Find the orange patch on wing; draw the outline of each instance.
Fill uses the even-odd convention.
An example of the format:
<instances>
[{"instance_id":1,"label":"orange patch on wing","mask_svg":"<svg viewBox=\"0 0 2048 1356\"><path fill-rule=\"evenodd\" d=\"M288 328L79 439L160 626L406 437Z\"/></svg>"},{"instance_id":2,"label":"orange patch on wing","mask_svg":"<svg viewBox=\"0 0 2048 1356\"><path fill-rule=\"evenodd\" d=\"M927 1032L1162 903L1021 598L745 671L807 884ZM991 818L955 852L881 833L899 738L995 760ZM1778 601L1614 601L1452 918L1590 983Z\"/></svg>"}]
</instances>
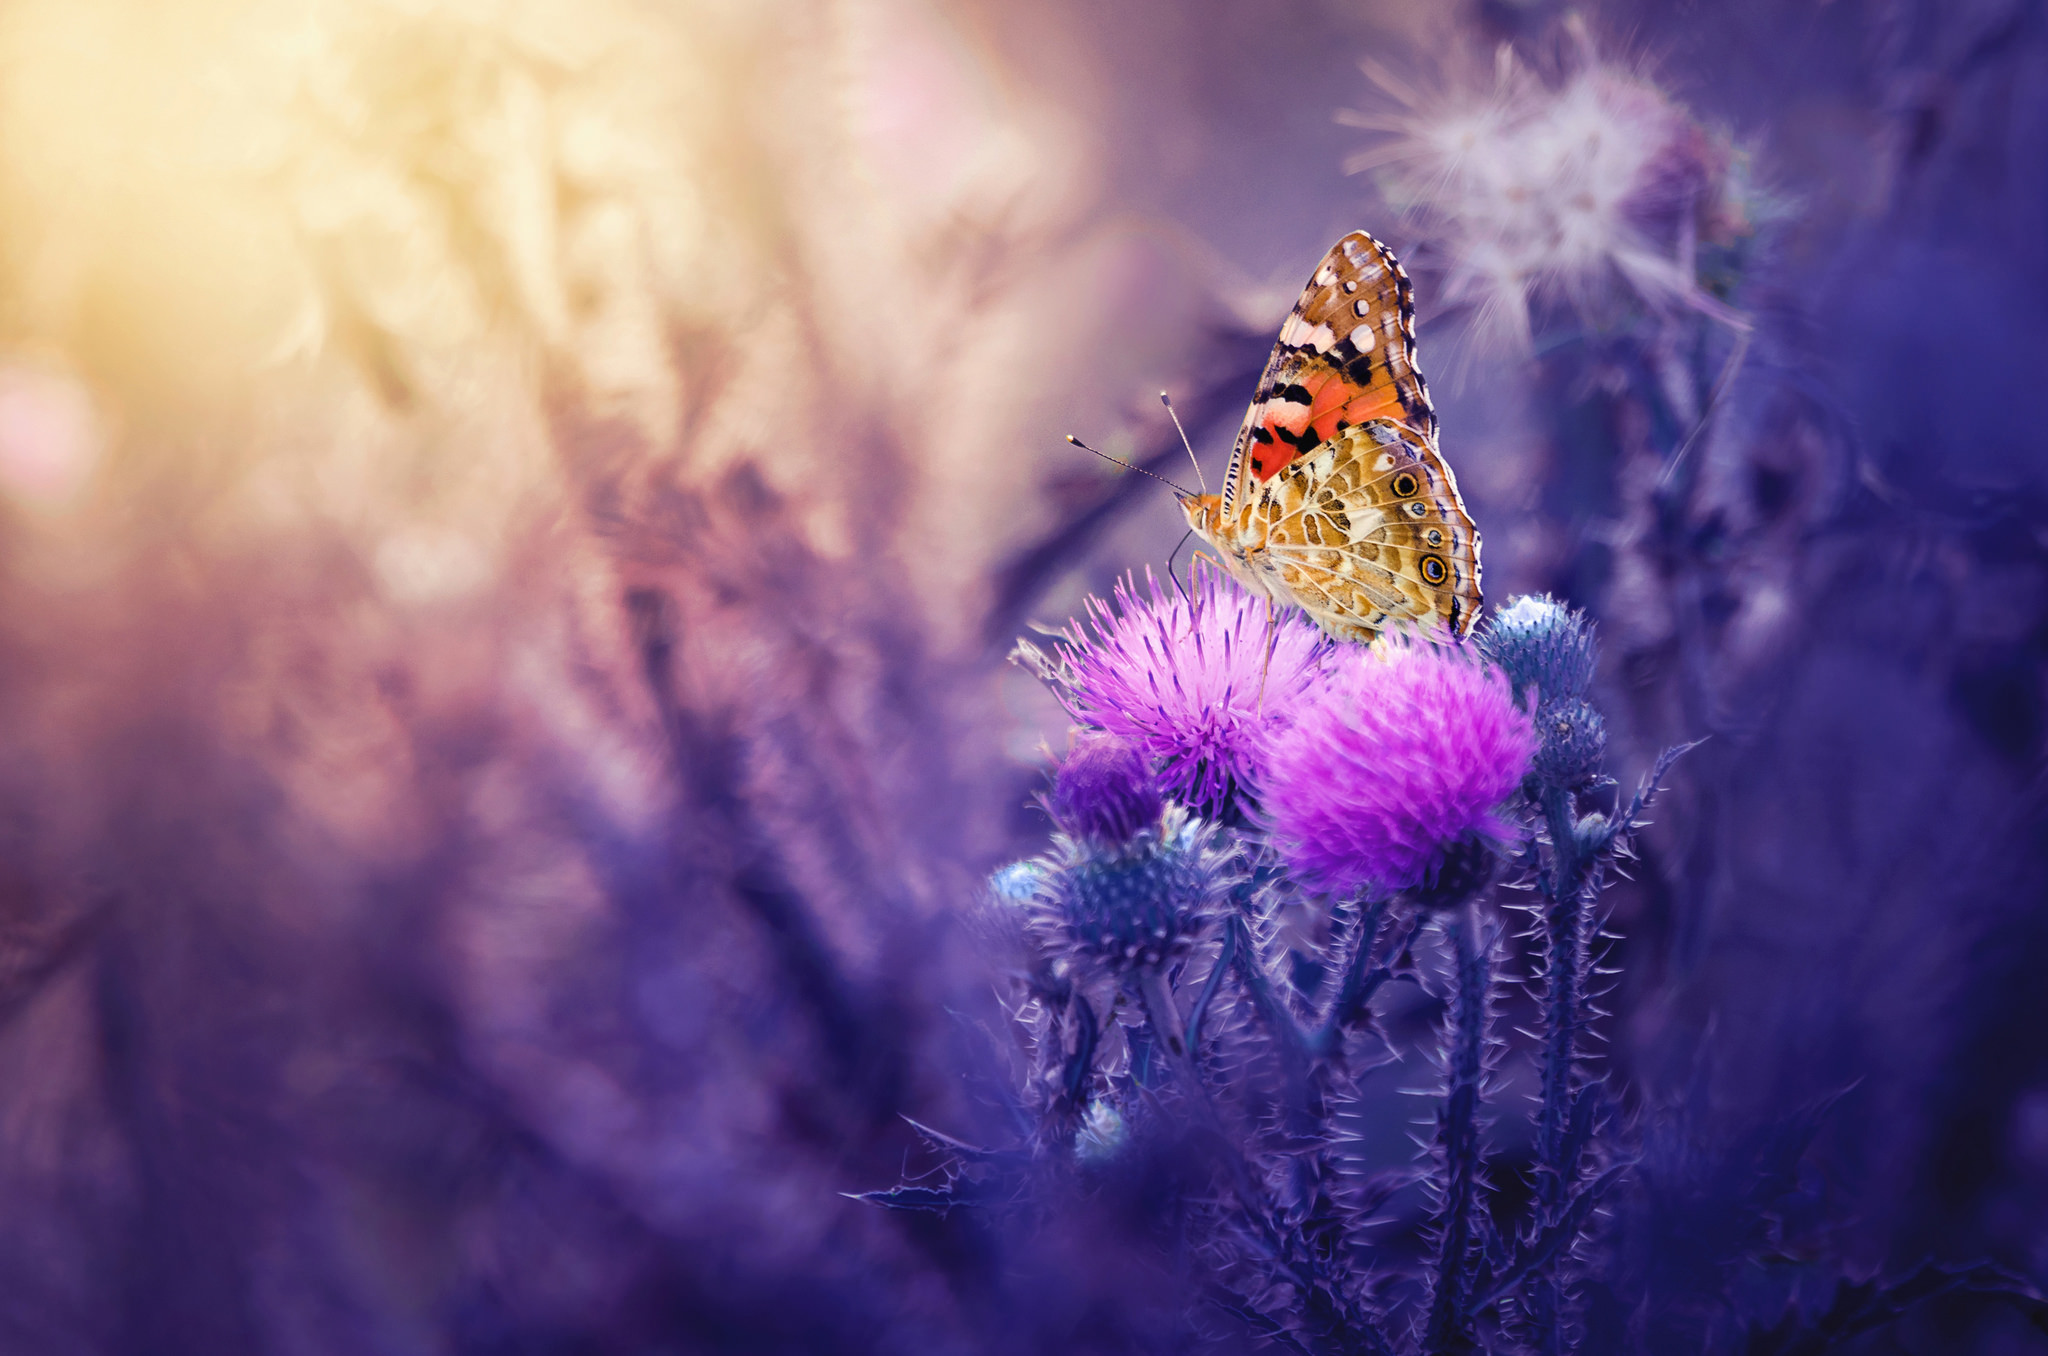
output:
<instances>
[{"instance_id":1,"label":"orange patch on wing","mask_svg":"<svg viewBox=\"0 0 2048 1356\"><path fill-rule=\"evenodd\" d=\"M1318 440L1325 441L1336 436L1340 424L1357 425L1376 418L1388 418L1405 423L1405 414L1392 384L1375 381L1372 386L1361 388L1340 371L1330 368L1306 374L1302 383L1312 396L1310 423Z\"/></svg>"},{"instance_id":2,"label":"orange patch on wing","mask_svg":"<svg viewBox=\"0 0 2048 1356\"><path fill-rule=\"evenodd\" d=\"M1258 423L1267 433L1269 441L1260 442L1254 438L1249 463L1253 476L1260 481L1270 480L1298 457L1298 448L1292 439L1299 436L1308 423L1310 410L1291 402L1269 401L1262 408Z\"/></svg>"},{"instance_id":3,"label":"orange patch on wing","mask_svg":"<svg viewBox=\"0 0 2048 1356\"><path fill-rule=\"evenodd\" d=\"M1337 436L1341 425L1356 425L1374 418L1404 419L1401 405L1391 387L1380 389L1360 388L1336 368L1324 367L1301 373L1300 385L1310 393L1311 403L1306 406L1290 401L1271 400L1262 405L1259 422L1272 437L1264 456L1252 459L1252 469L1257 480L1269 480L1306 451ZM1307 448L1297 447L1297 440L1307 442ZM1293 437L1281 438L1282 431Z\"/></svg>"}]
</instances>

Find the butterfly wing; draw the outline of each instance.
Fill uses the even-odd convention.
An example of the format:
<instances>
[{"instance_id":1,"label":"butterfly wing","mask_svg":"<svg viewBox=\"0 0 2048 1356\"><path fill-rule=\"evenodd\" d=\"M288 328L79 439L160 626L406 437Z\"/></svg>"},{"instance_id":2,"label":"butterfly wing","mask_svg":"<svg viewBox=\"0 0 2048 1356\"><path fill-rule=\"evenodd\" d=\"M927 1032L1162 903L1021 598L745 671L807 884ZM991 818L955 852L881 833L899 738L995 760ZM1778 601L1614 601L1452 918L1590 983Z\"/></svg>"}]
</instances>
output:
<instances>
[{"instance_id":1,"label":"butterfly wing","mask_svg":"<svg viewBox=\"0 0 2048 1356\"><path fill-rule=\"evenodd\" d=\"M1467 634L1481 606L1480 542L1451 470L1429 442L1394 420L1378 419L1347 428L1249 490L1245 517L1264 547L1252 557L1258 571L1301 606L1325 631L1342 639L1366 641L1386 627L1408 622L1440 627L1455 637Z\"/></svg>"},{"instance_id":2,"label":"butterfly wing","mask_svg":"<svg viewBox=\"0 0 2048 1356\"><path fill-rule=\"evenodd\" d=\"M1346 234L1325 255L1283 327L1235 443L1222 494L1221 513L1227 519L1247 500L1249 491L1346 429L1377 418L1407 426L1433 448L1437 434L1436 418L1425 384L1413 361L1413 307L1411 283L1392 253L1366 232Z\"/></svg>"}]
</instances>

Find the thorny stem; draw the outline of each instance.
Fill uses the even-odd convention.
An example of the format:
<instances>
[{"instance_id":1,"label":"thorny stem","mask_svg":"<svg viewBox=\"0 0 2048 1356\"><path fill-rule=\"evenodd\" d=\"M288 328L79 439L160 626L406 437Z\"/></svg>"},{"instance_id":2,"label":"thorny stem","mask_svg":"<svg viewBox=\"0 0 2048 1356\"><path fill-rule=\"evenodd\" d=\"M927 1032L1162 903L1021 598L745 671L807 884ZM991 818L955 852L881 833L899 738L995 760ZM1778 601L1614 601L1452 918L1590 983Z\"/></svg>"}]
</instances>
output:
<instances>
[{"instance_id":1,"label":"thorny stem","mask_svg":"<svg viewBox=\"0 0 2048 1356\"><path fill-rule=\"evenodd\" d=\"M1070 1119L1079 1115L1084 1106L1099 1036L1098 1022L1092 1005L1085 997L1076 997L1069 1007L1075 1015L1074 1053L1067 1057L1060 1075L1060 1085L1063 1098L1062 1108Z\"/></svg>"},{"instance_id":2,"label":"thorny stem","mask_svg":"<svg viewBox=\"0 0 2048 1356\"><path fill-rule=\"evenodd\" d=\"M1469 1301L1476 1238L1475 1215L1480 1165L1478 1115L1484 1069L1483 1055L1490 977L1484 942L1476 935L1479 924L1469 905L1455 912L1445 924L1455 959L1456 976L1450 1014L1452 1028L1446 1099L1440 1113L1439 1144L1442 1150L1444 1178L1434 1290L1424 1338L1424 1350L1434 1356L1445 1356L1477 1350L1471 1330Z\"/></svg>"},{"instance_id":3,"label":"thorny stem","mask_svg":"<svg viewBox=\"0 0 2048 1356\"><path fill-rule=\"evenodd\" d=\"M1542 1097L1537 1130L1537 1196L1541 1227L1554 1223L1564 1210L1577 1175L1577 1142L1568 1132L1577 1082L1581 1006L1585 1000L1589 863L1581 858L1577 840L1574 798L1568 790L1546 785L1540 799L1552 845L1552 864L1545 883L1547 896ZM1530 1282L1526 1305L1540 1356L1558 1356L1564 1349L1563 1296L1552 1265L1539 1267Z\"/></svg>"},{"instance_id":4,"label":"thorny stem","mask_svg":"<svg viewBox=\"0 0 2048 1356\"><path fill-rule=\"evenodd\" d=\"M1396 934L1387 949L1379 945L1392 898L1384 896L1361 903L1353 926L1338 992L1322 1025L1301 1035L1308 1062L1302 1083L1291 1099L1291 1133L1314 1138L1327 1116L1327 1099L1336 1070L1345 1062L1344 1034L1369 1019L1369 1002L1378 988L1394 975L1389 960L1400 955L1422 920L1418 911L1391 930ZM1326 1156L1320 1151L1298 1157L1295 1164L1306 1186L1318 1175L1317 1164L1327 1164Z\"/></svg>"},{"instance_id":5,"label":"thorny stem","mask_svg":"<svg viewBox=\"0 0 2048 1356\"><path fill-rule=\"evenodd\" d=\"M1153 1039L1170 1053L1170 1065L1213 1143L1217 1146L1238 1203L1278 1267L1298 1289L1299 1301L1319 1329L1345 1334L1348 1338L1364 1341L1375 1356L1387 1352L1384 1344L1344 1297L1341 1288L1314 1256L1306 1252L1294 1232L1281 1226L1272 1205L1224 1125L1191 1050L1183 1043L1181 1023L1170 986L1161 970L1143 969L1134 977Z\"/></svg>"},{"instance_id":6,"label":"thorny stem","mask_svg":"<svg viewBox=\"0 0 2048 1356\"><path fill-rule=\"evenodd\" d=\"M1202 1023L1208 1007L1230 969L1238 947L1238 937L1235 929L1226 932L1222 948L1188 1016L1186 1034L1187 1046L1191 1053L1198 1050Z\"/></svg>"},{"instance_id":7,"label":"thorny stem","mask_svg":"<svg viewBox=\"0 0 2048 1356\"><path fill-rule=\"evenodd\" d=\"M1582 1019L1590 966L1593 901L1598 892L1602 855L1608 846L1587 854L1578 840L1575 797L1563 788L1545 787L1539 799L1552 845L1551 867L1544 877L1546 941L1542 1099L1537 1128L1537 1196L1539 1233L1554 1229L1575 1211L1580 1165L1595 1109L1585 1104L1580 1072ZM1539 1356L1562 1356L1568 1349L1564 1295L1556 1275L1556 1262L1568 1243L1531 1268L1524 1301ZM1666 748L1613 826L1613 834L1633 833L1672 764L1695 743Z\"/></svg>"},{"instance_id":8,"label":"thorny stem","mask_svg":"<svg viewBox=\"0 0 2048 1356\"><path fill-rule=\"evenodd\" d=\"M1392 898L1384 896L1361 904L1352 949L1339 992L1324 1026L1310 1038L1314 1051L1325 1055L1334 1049L1344 1030L1360 1022L1374 993L1394 974L1390 962L1373 963L1382 950L1377 944ZM1390 958L1398 957L1420 922L1420 914L1410 919L1407 928L1384 953Z\"/></svg>"},{"instance_id":9,"label":"thorny stem","mask_svg":"<svg viewBox=\"0 0 2048 1356\"><path fill-rule=\"evenodd\" d=\"M1169 1053L1177 1065L1190 1061L1191 1053L1184 1041L1182 1026L1170 987L1161 968L1146 967L1138 972L1137 984L1153 1036Z\"/></svg>"},{"instance_id":10,"label":"thorny stem","mask_svg":"<svg viewBox=\"0 0 2048 1356\"><path fill-rule=\"evenodd\" d=\"M1233 914L1225 923L1232 943L1232 966L1262 1020L1266 1023L1279 1047L1291 1093L1302 1093L1308 1085L1308 1038L1273 988L1259 964L1242 918Z\"/></svg>"}]
</instances>

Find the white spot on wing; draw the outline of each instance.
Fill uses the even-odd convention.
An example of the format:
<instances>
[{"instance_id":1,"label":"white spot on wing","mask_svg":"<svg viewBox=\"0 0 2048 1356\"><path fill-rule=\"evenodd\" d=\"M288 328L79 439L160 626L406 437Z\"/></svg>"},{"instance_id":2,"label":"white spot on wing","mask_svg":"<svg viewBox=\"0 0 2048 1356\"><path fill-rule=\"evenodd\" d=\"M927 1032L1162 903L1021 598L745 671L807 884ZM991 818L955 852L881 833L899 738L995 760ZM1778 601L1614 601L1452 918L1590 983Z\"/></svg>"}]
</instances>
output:
<instances>
[{"instance_id":1,"label":"white spot on wing","mask_svg":"<svg viewBox=\"0 0 2048 1356\"><path fill-rule=\"evenodd\" d=\"M1281 343L1292 346L1312 348L1319 353L1326 353L1336 343L1336 337L1328 324L1309 325L1301 315L1291 315L1279 334Z\"/></svg>"}]
</instances>

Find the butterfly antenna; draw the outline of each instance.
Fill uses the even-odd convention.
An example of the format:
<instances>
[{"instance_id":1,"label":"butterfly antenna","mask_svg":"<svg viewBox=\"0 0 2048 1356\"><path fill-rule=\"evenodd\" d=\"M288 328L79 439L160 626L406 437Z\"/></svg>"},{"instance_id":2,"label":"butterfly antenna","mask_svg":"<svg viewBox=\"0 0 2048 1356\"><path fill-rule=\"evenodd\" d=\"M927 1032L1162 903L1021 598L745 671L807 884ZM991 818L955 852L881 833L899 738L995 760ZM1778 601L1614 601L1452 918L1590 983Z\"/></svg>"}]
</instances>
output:
<instances>
[{"instance_id":1,"label":"butterfly antenna","mask_svg":"<svg viewBox=\"0 0 2048 1356\"><path fill-rule=\"evenodd\" d=\"M1068 434L1066 441L1125 469L1145 475L1161 482L1183 497L1191 497L1192 493L1177 484L1142 467L1094 448L1074 435Z\"/></svg>"},{"instance_id":2,"label":"butterfly antenna","mask_svg":"<svg viewBox=\"0 0 2048 1356\"><path fill-rule=\"evenodd\" d=\"M1197 458L1193 450L1189 439L1167 392L1161 390L1160 399L1167 411L1181 439L1196 473L1198 484L1206 495L1206 483Z\"/></svg>"}]
</instances>

